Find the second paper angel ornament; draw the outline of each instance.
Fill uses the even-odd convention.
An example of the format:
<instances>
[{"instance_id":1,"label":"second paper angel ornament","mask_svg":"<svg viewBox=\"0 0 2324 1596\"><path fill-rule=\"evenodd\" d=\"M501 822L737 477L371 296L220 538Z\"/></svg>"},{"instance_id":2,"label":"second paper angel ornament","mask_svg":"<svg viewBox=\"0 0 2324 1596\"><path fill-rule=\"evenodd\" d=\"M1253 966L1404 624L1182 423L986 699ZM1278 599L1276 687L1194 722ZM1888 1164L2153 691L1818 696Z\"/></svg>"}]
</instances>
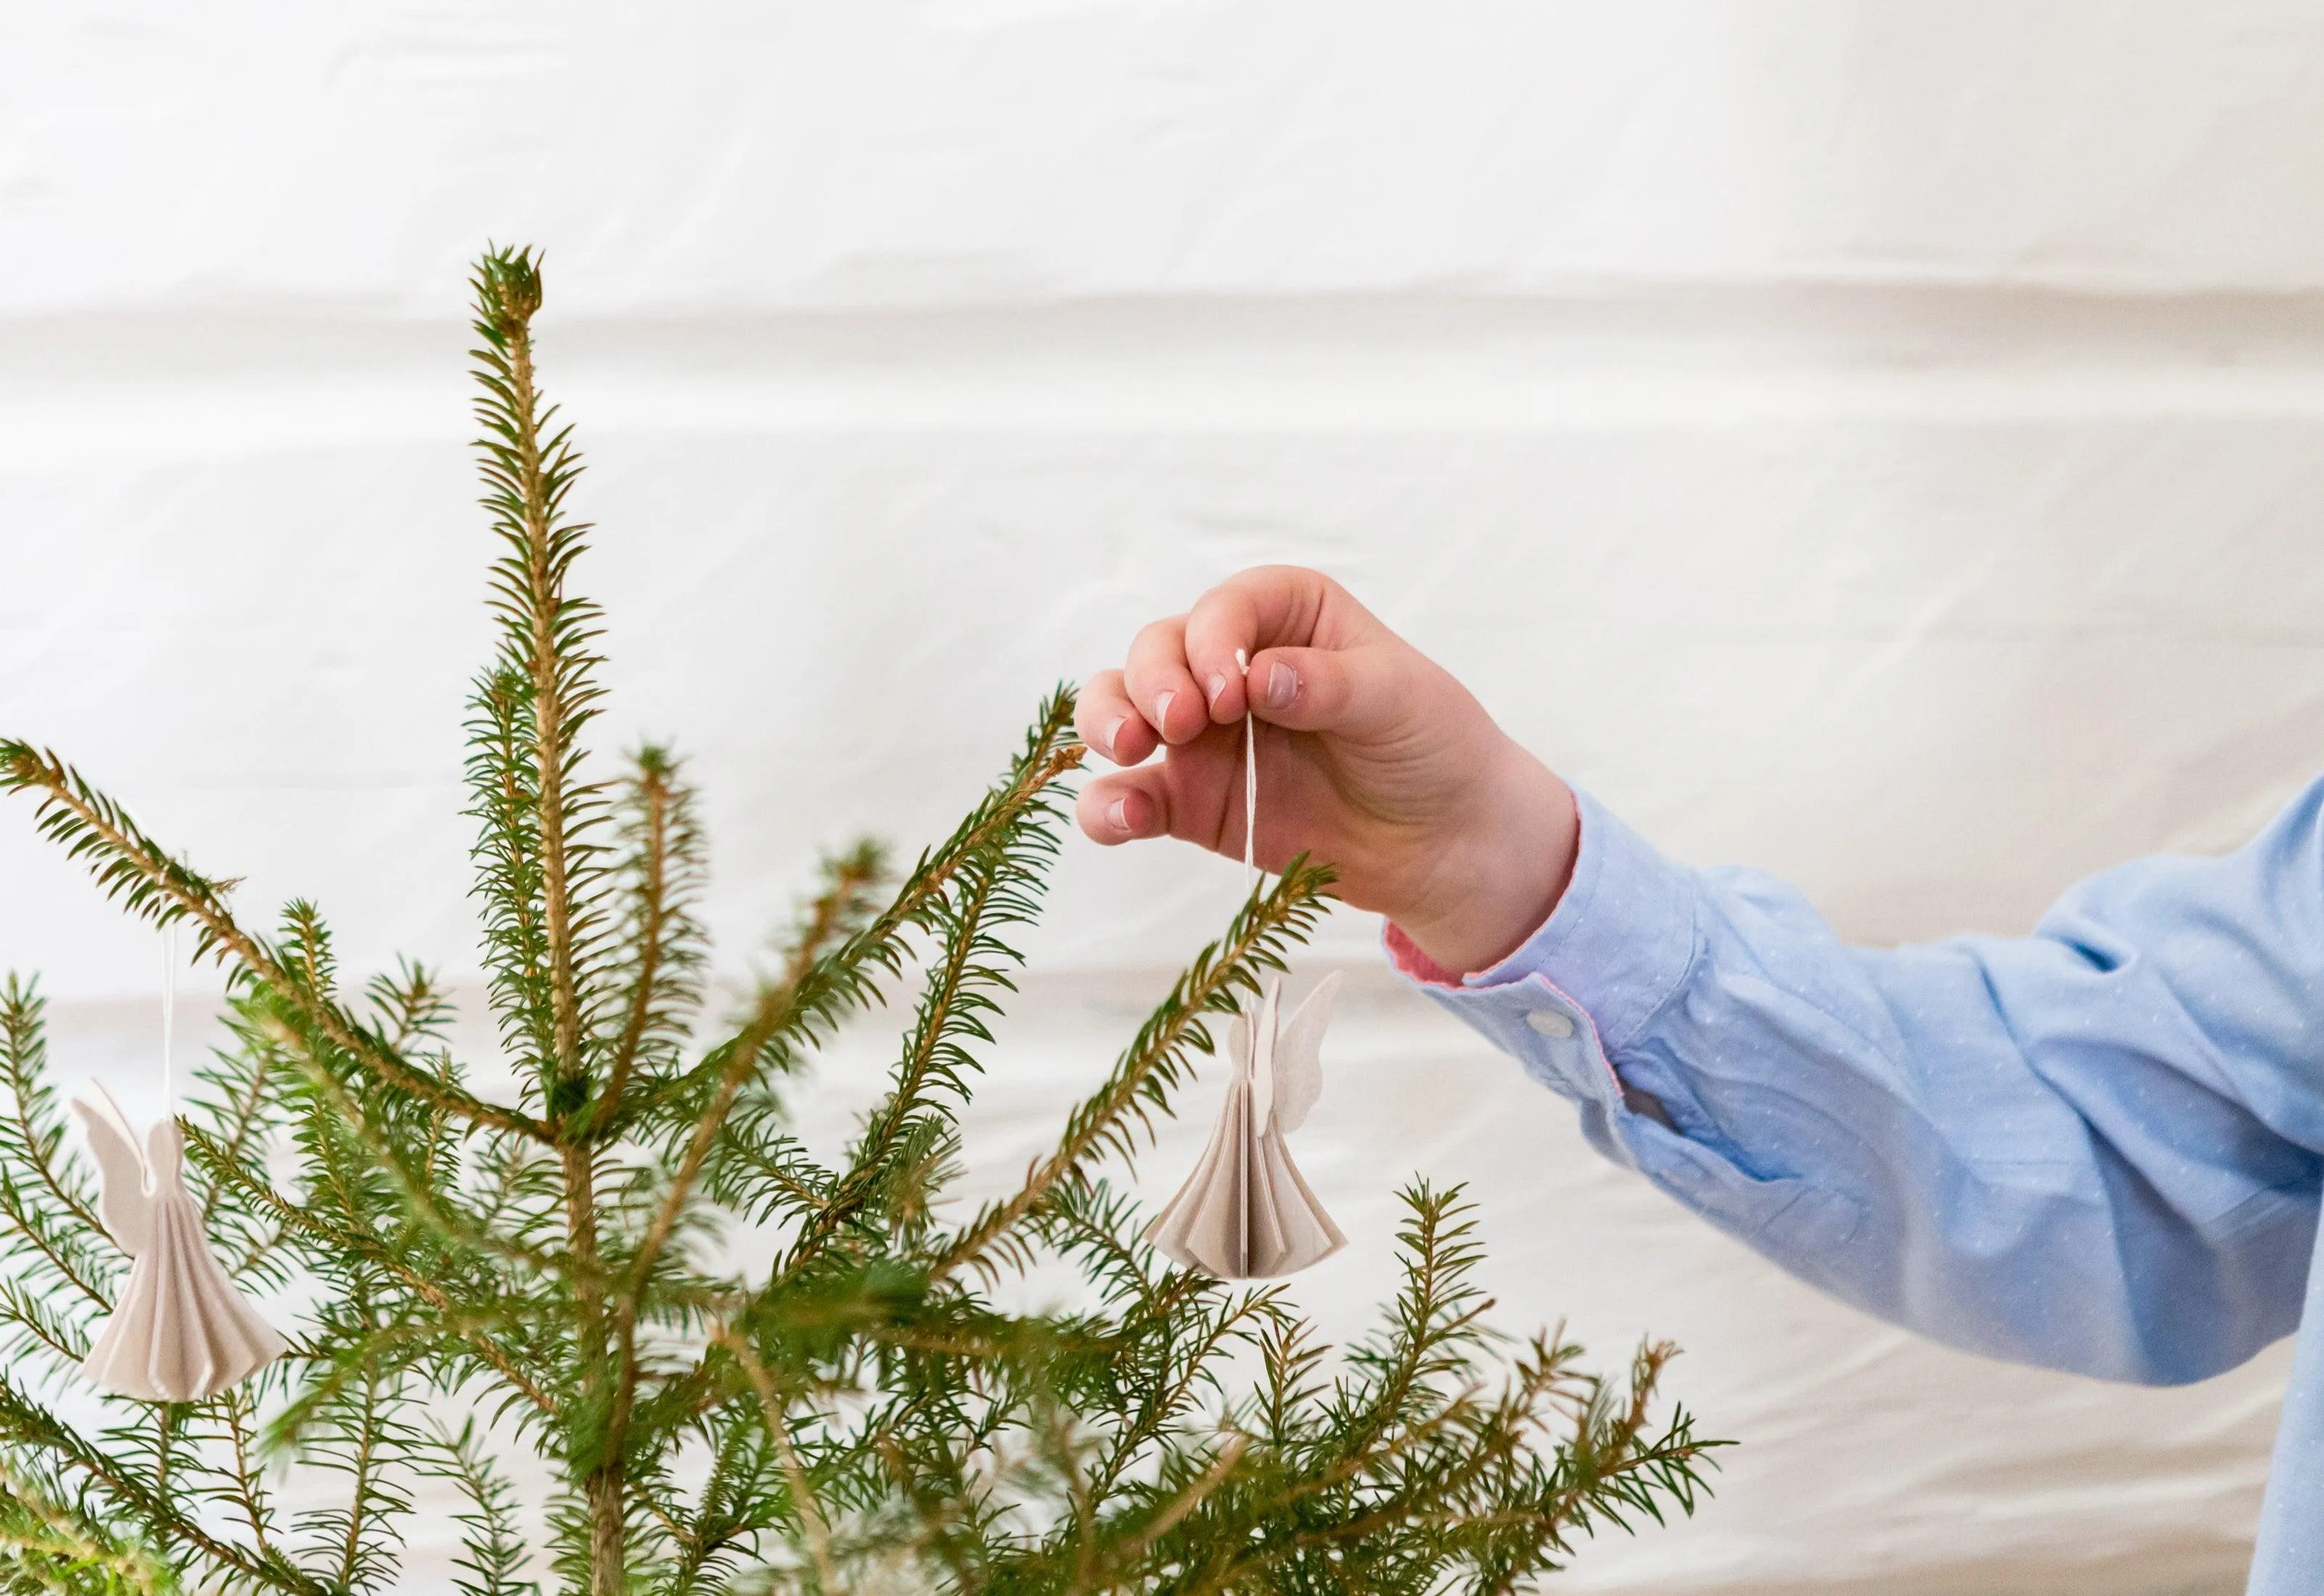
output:
<instances>
[{"instance_id":1,"label":"second paper angel ornament","mask_svg":"<svg viewBox=\"0 0 2324 1596\"><path fill-rule=\"evenodd\" d=\"M198 1205L186 1189L181 1174L182 1138L177 1121L165 1113L141 1143L124 1116L101 1087L93 1087L94 1100L75 1101L101 1175L100 1217L112 1240L133 1259L132 1268L82 1369L92 1383L108 1393L149 1401L184 1402L203 1399L240 1382L285 1352L285 1342L247 1303L210 1250Z\"/></svg>"},{"instance_id":2,"label":"second paper angel ornament","mask_svg":"<svg viewBox=\"0 0 2324 1596\"><path fill-rule=\"evenodd\" d=\"M141 1400L180 1403L204 1399L242 1381L286 1352L286 1343L244 1297L210 1248L201 1207L187 1190L182 1175L183 1138L174 1113L174 983L177 968L175 935L165 928L161 1016L161 1116L141 1139L104 1087L92 1084L90 1096L74 1102L100 1174L99 1218L109 1237L133 1262L81 1370L83 1376L103 1392Z\"/></svg>"}]
</instances>

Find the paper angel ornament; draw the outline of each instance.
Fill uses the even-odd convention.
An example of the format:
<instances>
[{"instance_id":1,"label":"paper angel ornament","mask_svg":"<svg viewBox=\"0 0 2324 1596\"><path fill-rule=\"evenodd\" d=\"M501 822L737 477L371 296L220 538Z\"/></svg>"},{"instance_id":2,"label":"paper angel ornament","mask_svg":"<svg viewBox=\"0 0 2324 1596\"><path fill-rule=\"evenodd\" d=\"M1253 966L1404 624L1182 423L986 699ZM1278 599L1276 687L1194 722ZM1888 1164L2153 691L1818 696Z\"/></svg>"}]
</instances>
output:
<instances>
[{"instance_id":1,"label":"paper angel ornament","mask_svg":"<svg viewBox=\"0 0 2324 1596\"><path fill-rule=\"evenodd\" d=\"M180 1402L201 1399L238 1383L288 1350L282 1339L250 1307L209 1250L199 1209L184 1186L181 1171L182 1135L174 1118L166 1116L150 1130L143 1151L124 1116L101 1087L93 1087L95 1101L74 1101L100 1171L99 1218L111 1238L134 1262L81 1372L105 1392L144 1400Z\"/></svg>"},{"instance_id":2,"label":"paper angel ornament","mask_svg":"<svg viewBox=\"0 0 2324 1596\"><path fill-rule=\"evenodd\" d=\"M1280 1019L1280 980L1269 979L1262 996L1230 1022L1229 1045L1234 1066L1219 1121L1195 1170L1147 1232L1148 1239L1169 1258L1222 1278L1270 1278L1302 1270L1341 1249L1345 1239L1310 1190L1291 1158L1283 1137L1304 1121L1321 1093L1320 1046L1340 977L1336 973L1326 978L1287 1020Z\"/></svg>"}]
</instances>

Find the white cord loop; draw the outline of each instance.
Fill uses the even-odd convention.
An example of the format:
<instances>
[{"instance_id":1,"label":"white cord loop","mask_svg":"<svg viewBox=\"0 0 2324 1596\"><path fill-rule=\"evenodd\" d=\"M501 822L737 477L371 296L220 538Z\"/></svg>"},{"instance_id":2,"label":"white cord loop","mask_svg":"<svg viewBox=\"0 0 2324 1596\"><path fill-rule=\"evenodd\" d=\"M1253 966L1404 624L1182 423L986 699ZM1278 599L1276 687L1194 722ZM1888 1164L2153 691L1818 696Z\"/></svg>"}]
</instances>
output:
<instances>
[{"instance_id":1,"label":"white cord loop","mask_svg":"<svg viewBox=\"0 0 2324 1596\"><path fill-rule=\"evenodd\" d=\"M171 925L162 928L163 977L161 997L162 1024L162 1084L163 1114L165 1119L174 1111L173 1044L174 1038L174 992L177 969L177 946L176 926Z\"/></svg>"},{"instance_id":2,"label":"white cord loop","mask_svg":"<svg viewBox=\"0 0 2324 1596\"><path fill-rule=\"evenodd\" d=\"M1250 887L1257 888L1262 873L1256 863L1255 845L1258 787L1256 758L1255 724L1249 687L1250 661L1246 650L1238 648L1235 657L1244 680L1246 703L1245 725L1245 786L1246 829L1244 859Z\"/></svg>"}]
</instances>

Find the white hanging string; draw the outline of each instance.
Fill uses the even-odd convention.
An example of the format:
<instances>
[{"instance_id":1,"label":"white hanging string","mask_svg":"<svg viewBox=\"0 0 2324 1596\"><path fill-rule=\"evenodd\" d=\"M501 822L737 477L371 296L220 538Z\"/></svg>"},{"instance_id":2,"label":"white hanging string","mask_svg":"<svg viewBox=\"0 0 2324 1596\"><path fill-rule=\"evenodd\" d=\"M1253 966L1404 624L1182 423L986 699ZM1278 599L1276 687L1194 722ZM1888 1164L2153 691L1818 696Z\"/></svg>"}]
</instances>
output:
<instances>
[{"instance_id":1,"label":"white hanging string","mask_svg":"<svg viewBox=\"0 0 2324 1596\"><path fill-rule=\"evenodd\" d=\"M1245 787L1246 828L1244 860L1250 887L1257 888L1262 873L1256 863L1255 851L1256 820L1258 798L1258 778L1256 761L1255 719L1252 712L1249 686L1250 661L1246 650L1238 648L1235 657L1244 680L1246 703L1245 728Z\"/></svg>"},{"instance_id":2,"label":"white hanging string","mask_svg":"<svg viewBox=\"0 0 2324 1596\"><path fill-rule=\"evenodd\" d=\"M175 925L163 927L162 935L163 976L161 996L162 1029L162 1112L166 1118L173 1112L174 1098L173 1058L174 991L177 970Z\"/></svg>"}]
</instances>

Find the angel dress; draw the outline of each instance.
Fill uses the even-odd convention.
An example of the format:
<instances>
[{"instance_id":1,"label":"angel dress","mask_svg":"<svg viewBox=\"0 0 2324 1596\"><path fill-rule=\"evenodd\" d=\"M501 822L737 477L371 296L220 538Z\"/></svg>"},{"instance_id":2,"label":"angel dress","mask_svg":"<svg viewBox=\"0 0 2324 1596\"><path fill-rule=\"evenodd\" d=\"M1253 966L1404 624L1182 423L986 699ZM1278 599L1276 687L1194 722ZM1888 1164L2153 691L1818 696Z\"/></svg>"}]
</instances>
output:
<instances>
[{"instance_id":1,"label":"angel dress","mask_svg":"<svg viewBox=\"0 0 2324 1596\"><path fill-rule=\"evenodd\" d=\"M1230 1022L1229 1047L1235 1066L1219 1121L1196 1168L1146 1232L1155 1246L1177 1262L1222 1278L1272 1278L1302 1270L1341 1249L1345 1239L1299 1175L1284 1141L1284 1132L1296 1130L1321 1093L1320 1045L1340 976L1329 975L1287 1020L1280 1019L1280 980L1269 979L1261 998Z\"/></svg>"},{"instance_id":2,"label":"angel dress","mask_svg":"<svg viewBox=\"0 0 2324 1596\"><path fill-rule=\"evenodd\" d=\"M151 1401L197 1401L236 1384L286 1351L286 1343L248 1305L208 1249L200 1211L184 1186L181 1171L182 1135L174 1118L165 1118L150 1129L143 1154L122 1112L99 1086L94 1102L75 1101L101 1173L99 1216L114 1241L134 1262L81 1372L94 1384L111 1394Z\"/></svg>"}]
</instances>

